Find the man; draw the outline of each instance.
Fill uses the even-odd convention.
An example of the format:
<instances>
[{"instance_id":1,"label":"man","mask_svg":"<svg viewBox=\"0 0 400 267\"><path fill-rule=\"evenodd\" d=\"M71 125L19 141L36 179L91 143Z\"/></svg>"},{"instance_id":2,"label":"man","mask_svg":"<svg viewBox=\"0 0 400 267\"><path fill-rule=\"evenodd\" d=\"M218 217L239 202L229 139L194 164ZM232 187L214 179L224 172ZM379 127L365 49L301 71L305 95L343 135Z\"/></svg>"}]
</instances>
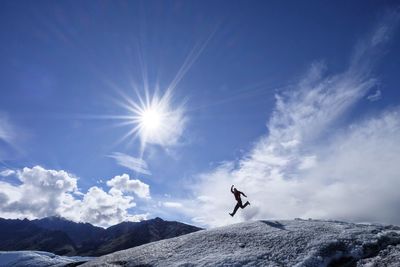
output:
<instances>
[{"instance_id":1,"label":"man","mask_svg":"<svg viewBox=\"0 0 400 267\"><path fill-rule=\"evenodd\" d=\"M241 198L241 193L243 196L247 198L247 197L244 193L240 191L233 187L235 186L233 184L231 187L231 193L234 194L235 200L236 198L237 203L232 213L228 213L233 217L237 211L239 207L243 209L250 204L248 200L243 206Z\"/></svg>"}]
</instances>

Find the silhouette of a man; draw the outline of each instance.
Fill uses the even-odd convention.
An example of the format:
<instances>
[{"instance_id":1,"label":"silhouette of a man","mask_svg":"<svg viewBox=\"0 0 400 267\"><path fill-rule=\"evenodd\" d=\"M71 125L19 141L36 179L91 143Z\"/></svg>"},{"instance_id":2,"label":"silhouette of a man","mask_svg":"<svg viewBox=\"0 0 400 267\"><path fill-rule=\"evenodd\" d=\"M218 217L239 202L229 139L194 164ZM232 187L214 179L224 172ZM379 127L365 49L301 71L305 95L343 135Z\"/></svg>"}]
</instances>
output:
<instances>
[{"instance_id":1,"label":"silhouette of a man","mask_svg":"<svg viewBox=\"0 0 400 267\"><path fill-rule=\"evenodd\" d=\"M248 200L243 206L242 202L241 197L240 195L244 195L242 196L247 197L244 193L240 191L233 187L235 186L233 184L231 187L231 193L234 194L235 200L236 198L237 203L232 213L228 213L233 217L237 211L239 207L242 209L243 209L247 206L251 204L250 203Z\"/></svg>"}]
</instances>

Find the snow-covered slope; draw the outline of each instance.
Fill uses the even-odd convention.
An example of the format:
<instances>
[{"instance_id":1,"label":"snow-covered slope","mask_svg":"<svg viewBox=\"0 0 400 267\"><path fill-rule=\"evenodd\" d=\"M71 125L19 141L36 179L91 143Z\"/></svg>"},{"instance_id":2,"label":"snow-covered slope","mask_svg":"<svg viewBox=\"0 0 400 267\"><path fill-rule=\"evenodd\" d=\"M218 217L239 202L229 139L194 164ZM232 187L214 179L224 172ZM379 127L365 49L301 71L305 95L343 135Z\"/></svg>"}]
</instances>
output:
<instances>
[{"instance_id":1,"label":"snow-covered slope","mask_svg":"<svg viewBox=\"0 0 400 267\"><path fill-rule=\"evenodd\" d=\"M0 251L0 267L21 267L26 266L35 267L58 266L76 266L76 264L86 262L92 258L86 257L71 257L59 256L51 253L38 251L20 251L4 252Z\"/></svg>"},{"instance_id":2,"label":"snow-covered slope","mask_svg":"<svg viewBox=\"0 0 400 267\"><path fill-rule=\"evenodd\" d=\"M357 224L333 221L299 220L289 221L259 221L249 222L197 232L174 238L160 241L106 255L89 262L81 266L222 266L360 266L400 266L400 238L400 227L375 225Z\"/></svg>"}]
</instances>

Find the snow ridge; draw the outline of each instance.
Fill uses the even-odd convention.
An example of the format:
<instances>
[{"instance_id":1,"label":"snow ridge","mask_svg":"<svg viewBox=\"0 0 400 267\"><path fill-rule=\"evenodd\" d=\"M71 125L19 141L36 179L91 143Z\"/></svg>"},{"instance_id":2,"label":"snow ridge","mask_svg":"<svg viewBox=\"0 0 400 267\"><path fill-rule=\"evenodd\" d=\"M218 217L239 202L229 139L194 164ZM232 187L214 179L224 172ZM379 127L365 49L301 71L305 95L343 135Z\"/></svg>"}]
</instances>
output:
<instances>
[{"instance_id":1,"label":"snow ridge","mask_svg":"<svg viewBox=\"0 0 400 267\"><path fill-rule=\"evenodd\" d=\"M358 224L334 221L305 220L297 219L284 221L259 221L247 222L193 233L178 237L147 244L134 248L106 255L88 262L81 266L273 266L291 266L302 267L325 266L329 267L346 266L396 266L400 260L400 228L396 226L390 226L367 224Z\"/></svg>"}]
</instances>

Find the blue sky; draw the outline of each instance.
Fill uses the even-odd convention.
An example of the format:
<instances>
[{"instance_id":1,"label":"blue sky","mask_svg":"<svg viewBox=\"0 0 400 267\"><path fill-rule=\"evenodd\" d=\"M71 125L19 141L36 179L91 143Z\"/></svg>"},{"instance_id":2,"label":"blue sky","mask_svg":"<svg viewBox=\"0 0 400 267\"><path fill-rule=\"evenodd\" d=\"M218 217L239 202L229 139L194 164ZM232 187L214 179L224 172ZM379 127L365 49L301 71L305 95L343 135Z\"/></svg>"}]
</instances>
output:
<instances>
[{"instance_id":1,"label":"blue sky","mask_svg":"<svg viewBox=\"0 0 400 267\"><path fill-rule=\"evenodd\" d=\"M87 1L81 3L64 1L1 1L0 6L0 198L0 216L14 218L59 215L104 226L124 220L134 220L158 216L208 226L221 225L248 219L311 217L400 223L400 218L392 214L400 199L392 190L397 182L399 112L398 70L400 63L400 38L396 30L400 10L394 1L310 1L306 3L274 1ZM228 189L233 183L246 192L254 205L233 219L226 215L235 205ZM368 205L382 211L373 215L360 203L341 210L340 205L364 202L365 195L377 197ZM137 131L123 139L136 126Z\"/></svg>"}]
</instances>

